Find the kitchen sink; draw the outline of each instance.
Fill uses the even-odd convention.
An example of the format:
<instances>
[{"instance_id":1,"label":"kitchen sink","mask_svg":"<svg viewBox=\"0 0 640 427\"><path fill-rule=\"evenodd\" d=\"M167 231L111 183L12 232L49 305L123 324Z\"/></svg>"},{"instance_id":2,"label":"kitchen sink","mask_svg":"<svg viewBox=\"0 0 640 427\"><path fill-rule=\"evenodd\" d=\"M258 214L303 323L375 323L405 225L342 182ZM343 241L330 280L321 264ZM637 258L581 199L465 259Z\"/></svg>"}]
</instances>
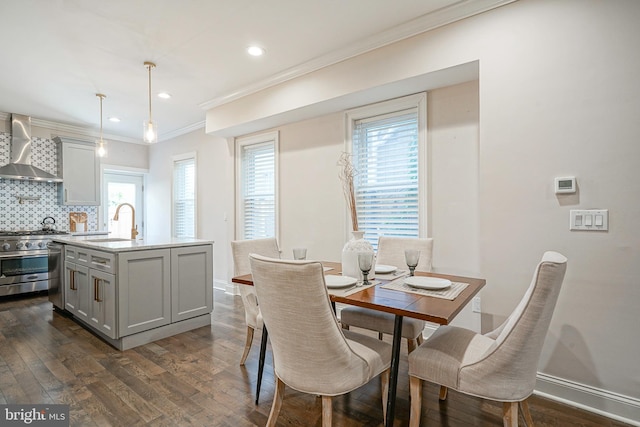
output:
<instances>
[{"instance_id":1,"label":"kitchen sink","mask_svg":"<svg viewBox=\"0 0 640 427\"><path fill-rule=\"evenodd\" d=\"M121 242L130 241L133 239L119 238L99 238L95 239L88 239L84 240L87 242L98 243Z\"/></svg>"}]
</instances>

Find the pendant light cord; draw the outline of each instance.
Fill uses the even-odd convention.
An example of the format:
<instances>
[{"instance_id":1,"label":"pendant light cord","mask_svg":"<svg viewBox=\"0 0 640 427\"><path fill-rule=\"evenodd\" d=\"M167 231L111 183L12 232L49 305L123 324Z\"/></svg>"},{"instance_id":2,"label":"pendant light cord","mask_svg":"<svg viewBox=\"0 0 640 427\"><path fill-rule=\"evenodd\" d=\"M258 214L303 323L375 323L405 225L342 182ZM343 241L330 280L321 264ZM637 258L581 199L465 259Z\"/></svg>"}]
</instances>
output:
<instances>
[{"instance_id":1,"label":"pendant light cord","mask_svg":"<svg viewBox=\"0 0 640 427\"><path fill-rule=\"evenodd\" d=\"M152 122L152 97L151 92L152 94L151 77L151 69L155 67L155 64L151 62L145 62L145 66L147 67L148 71L148 90L149 112L149 122Z\"/></svg>"}]
</instances>

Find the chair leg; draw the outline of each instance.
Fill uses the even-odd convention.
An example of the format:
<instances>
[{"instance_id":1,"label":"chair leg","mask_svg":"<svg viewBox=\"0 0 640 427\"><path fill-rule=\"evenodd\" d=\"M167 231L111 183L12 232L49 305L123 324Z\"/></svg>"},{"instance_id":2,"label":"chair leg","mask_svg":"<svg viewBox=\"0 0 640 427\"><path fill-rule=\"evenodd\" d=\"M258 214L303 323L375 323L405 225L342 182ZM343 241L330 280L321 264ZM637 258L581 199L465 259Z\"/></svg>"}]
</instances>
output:
<instances>
[{"instance_id":1,"label":"chair leg","mask_svg":"<svg viewBox=\"0 0 640 427\"><path fill-rule=\"evenodd\" d=\"M349 325L347 324L343 324L342 322L341 327L342 325L342 329L349 330Z\"/></svg>"},{"instance_id":2,"label":"chair leg","mask_svg":"<svg viewBox=\"0 0 640 427\"><path fill-rule=\"evenodd\" d=\"M409 427L419 427L420 423L421 414L422 396L422 379L412 376L410 376L410 397L411 401L410 412L410 418Z\"/></svg>"},{"instance_id":3,"label":"chair leg","mask_svg":"<svg viewBox=\"0 0 640 427\"><path fill-rule=\"evenodd\" d=\"M533 419L532 418L530 413L529 406L527 400L522 400L524 401L519 402L520 409L522 413L527 427L534 427Z\"/></svg>"},{"instance_id":4,"label":"chair leg","mask_svg":"<svg viewBox=\"0 0 640 427\"><path fill-rule=\"evenodd\" d=\"M276 380L276 386L275 390L273 403L271 409L267 422L266 427L275 427L276 423L282 404L284 393L284 384L278 377Z\"/></svg>"},{"instance_id":5,"label":"chair leg","mask_svg":"<svg viewBox=\"0 0 640 427\"><path fill-rule=\"evenodd\" d=\"M383 340L383 334L382 332L378 332L378 338L379 340Z\"/></svg>"},{"instance_id":6,"label":"chair leg","mask_svg":"<svg viewBox=\"0 0 640 427\"><path fill-rule=\"evenodd\" d=\"M407 345L408 353L411 353L416 347L417 340L409 339L407 339Z\"/></svg>"},{"instance_id":7,"label":"chair leg","mask_svg":"<svg viewBox=\"0 0 640 427\"><path fill-rule=\"evenodd\" d=\"M332 396L322 396L322 427L332 427Z\"/></svg>"},{"instance_id":8,"label":"chair leg","mask_svg":"<svg viewBox=\"0 0 640 427\"><path fill-rule=\"evenodd\" d=\"M440 386L439 396L439 400L442 401L446 400L448 391L448 388L444 386Z\"/></svg>"},{"instance_id":9,"label":"chair leg","mask_svg":"<svg viewBox=\"0 0 640 427\"><path fill-rule=\"evenodd\" d=\"M387 406L389 386L390 374L390 369L387 369L380 374L381 382L382 407L383 409L383 424L387 425L386 424L386 420Z\"/></svg>"},{"instance_id":10,"label":"chair leg","mask_svg":"<svg viewBox=\"0 0 640 427\"><path fill-rule=\"evenodd\" d=\"M417 338L417 345L420 346L424 341L423 335L424 334L420 333Z\"/></svg>"},{"instance_id":11,"label":"chair leg","mask_svg":"<svg viewBox=\"0 0 640 427\"><path fill-rule=\"evenodd\" d=\"M254 334L254 328L253 328L249 326L247 328L247 333L244 351L242 356L241 358L240 365L244 365L250 351L253 338Z\"/></svg>"},{"instance_id":12,"label":"chair leg","mask_svg":"<svg viewBox=\"0 0 640 427\"><path fill-rule=\"evenodd\" d=\"M518 427L518 402L503 402L503 423L504 427Z\"/></svg>"}]
</instances>

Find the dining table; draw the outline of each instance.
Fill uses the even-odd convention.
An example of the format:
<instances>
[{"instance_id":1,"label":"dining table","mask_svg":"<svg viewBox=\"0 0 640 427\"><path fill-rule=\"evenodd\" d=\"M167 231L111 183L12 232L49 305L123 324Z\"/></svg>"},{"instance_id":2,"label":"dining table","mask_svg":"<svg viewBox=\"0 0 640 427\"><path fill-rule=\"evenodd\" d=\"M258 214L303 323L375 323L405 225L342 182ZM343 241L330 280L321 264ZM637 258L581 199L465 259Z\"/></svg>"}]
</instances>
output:
<instances>
[{"instance_id":1,"label":"dining table","mask_svg":"<svg viewBox=\"0 0 640 427\"><path fill-rule=\"evenodd\" d=\"M387 407L386 426L392 426L395 418L395 406L402 334L402 325L404 316L423 320L441 325L448 325L472 299L486 283L484 279L430 272L415 271L415 276L445 279L456 285L460 285L455 298L449 299L422 292L403 291L401 287L390 288L391 284L397 283L404 275L396 273L383 275L376 274L371 285L353 289L348 292L340 289L328 289L330 299L335 308L336 303L358 306L389 313L394 315L394 330L392 340L392 352ZM260 352L256 398L257 405L259 395L267 345L268 332L265 324L263 329ZM342 275L341 263L320 261L324 267L325 275ZM233 277L231 282L243 285L253 286L253 280L251 274Z\"/></svg>"}]
</instances>

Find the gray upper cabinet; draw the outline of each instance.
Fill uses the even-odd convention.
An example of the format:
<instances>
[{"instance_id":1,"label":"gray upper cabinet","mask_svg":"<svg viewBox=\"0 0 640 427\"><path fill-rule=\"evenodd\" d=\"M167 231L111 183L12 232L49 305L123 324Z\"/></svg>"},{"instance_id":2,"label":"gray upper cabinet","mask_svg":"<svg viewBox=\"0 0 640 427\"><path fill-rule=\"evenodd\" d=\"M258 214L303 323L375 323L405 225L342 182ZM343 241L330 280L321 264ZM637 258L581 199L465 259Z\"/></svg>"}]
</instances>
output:
<instances>
[{"instance_id":1,"label":"gray upper cabinet","mask_svg":"<svg viewBox=\"0 0 640 427\"><path fill-rule=\"evenodd\" d=\"M99 159L95 153L95 143L61 137L55 137L54 139L58 145L58 175L63 179L62 183L58 184L59 198L61 204L66 205L84 205L95 206L100 205L99 176Z\"/></svg>"}]
</instances>

